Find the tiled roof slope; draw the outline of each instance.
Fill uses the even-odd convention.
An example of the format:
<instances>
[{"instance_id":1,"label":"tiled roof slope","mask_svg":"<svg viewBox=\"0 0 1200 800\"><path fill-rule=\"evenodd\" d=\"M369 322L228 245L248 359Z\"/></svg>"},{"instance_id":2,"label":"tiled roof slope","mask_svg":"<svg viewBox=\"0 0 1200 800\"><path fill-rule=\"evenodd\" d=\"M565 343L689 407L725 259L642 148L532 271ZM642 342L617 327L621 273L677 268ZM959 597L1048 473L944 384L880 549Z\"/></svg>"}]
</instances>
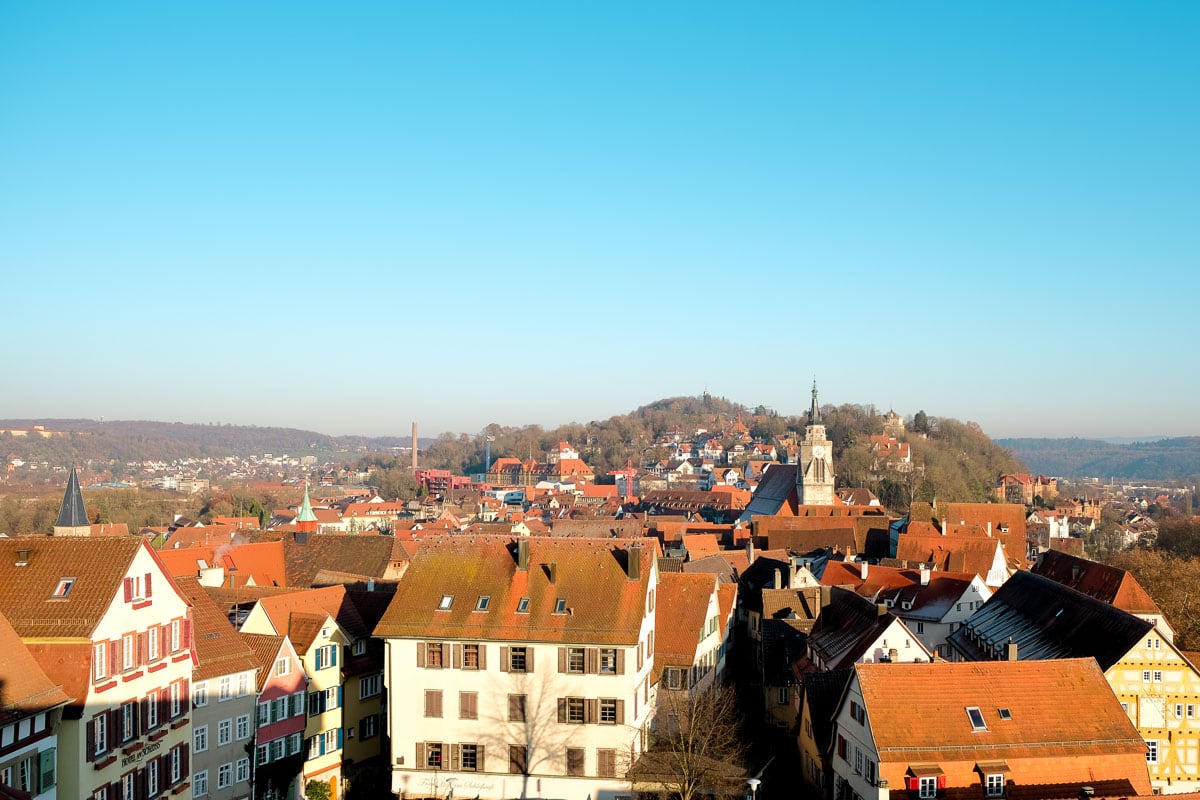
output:
<instances>
[{"instance_id":1,"label":"tiled roof slope","mask_svg":"<svg viewBox=\"0 0 1200 800\"><path fill-rule=\"evenodd\" d=\"M392 558L394 538L389 536L365 536L322 534L309 535L306 545L290 539L285 540L285 554L288 584L292 586L301 587L312 586L319 571L324 570L382 579Z\"/></svg>"},{"instance_id":2,"label":"tiled roof slope","mask_svg":"<svg viewBox=\"0 0 1200 800\"><path fill-rule=\"evenodd\" d=\"M805 700L809 707L814 740L821 752L829 752L833 743L834 726L833 722L837 707L854 672L850 667L827 671L817 671L804 674L802 678Z\"/></svg>"},{"instance_id":3,"label":"tiled roof slope","mask_svg":"<svg viewBox=\"0 0 1200 800\"><path fill-rule=\"evenodd\" d=\"M284 636L260 634L239 633L258 669L257 676L257 688L260 693L266 681L270 675L275 661L285 640Z\"/></svg>"},{"instance_id":4,"label":"tiled roof slope","mask_svg":"<svg viewBox=\"0 0 1200 800\"><path fill-rule=\"evenodd\" d=\"M766 588L762 589L762 615L764 619L790 619L800 623L798 629L809 632L820 612L820 603L821 587L810 587L772 589Z\"/></svg>"},{"instance_id":5,"label":"tiled roof slope","mask_svg":"<svg viewBox=\"0 0 1200 800\"><path fill-rule=\"evenodd\" d=\"M146 546L140 537L124 538L115 537L55 539L51 537L19 537L0 540L0 610L23 638L90 639L93 630L121 590L121 582L139 548ZM76 580L65 598L55 598L53 594L60 581L69 577ZM29 550L27 564L18 567L18 550Z\"/></svg>"},{"instance_id":6,"label":"tiled roof slope","mask_svg":"<svg viewBox=\"0 0 1200 800\"><path fill-rule=\"evenodd\" d=\"M1133 614L1157 615L1162 613L1155 602L1133 576L1125 570L1089 560L1060 551L1050 550L1044 553L1032 571L1087 595Z\"/></svg>"},{"instance_id":7,"label":"tiled roof slope","mask_svg":"<svg viewBox=\"0 0 1200 800\"><path fill-rule=\"evenodd\" d=\"M1006 659L1007 643L1016 643L1019 660L1041 660L1059 658L1094 657L1105 671L1119 660L1153 627L1152 623L1041 576L1027 572L1018 572L1008 579L947 641L970 661Z\"/></svg>"},{"instance_id":8,"label":"tiled roof slope","mask_svg":"<svg viewBox=\"0 0 1200 800\"><path fill-rule=\"evenodd\" d=\"M932 564L939 570L950 572L968 573L986 576L991 570L998 546L1003 546L1001 540L985 537L943 536L935 534L904 533L898 537L896 559L906 562ZM1012 557L1005 548L1004 553L1006 558Z\"/></svg>"},{"instance_id":9,"label":"tiled roof slope","mask_svg":"<svg viewBox=\"0 0 1200 800\"><path fill-rule=\"evenodd\" d=\"M849 587L858 594L875 602L893 601L893 606L906 609L905 617L926 620L940 620L970 587L974 574L934 571L928 572L928 584L922 587L920 570L870 565L866 579L861 578L862 565L857 563L829 561L820 579L821 585Z\"/></svg>"},{"instance_id":10,"label":"tiled roof slope","mask_svg":"<svg viewBox=\"0 0 1200 800\"><path fill-rule=\"evenodd\" d=\"M0 724L7 724L21 717L32 715L69 702L71 698L42 669L33 655L4 616L0 613L0 653L4 654L0 661Z\"/></svg>"},{"instance_id":11,"label":"tiled roof slope","mask_svg":"<svg viewBox=\"0 0 1200 800\"><path fill-rule=\"evenodd\" d=\"M355 640L370 634L357 609L348 597L345 587L339 585L316 589L311 589L261 597L259 604L278 633L289 632L290 616L298 614L305 614L319 617L323 620L326 615L333 617L341 628ZM293 642L299 651L305 649L293 635Z\"/></svg>"},{"instance_id":12,"label":"tiled roof slope","mask_svg":"<svg viewBox=\"0 0 1200 800\"><path fill-rule=\"evenodd\" d=\"M700 638L705 626L709 603L717 585L716 575L704 573L665 573L660 575L656 599L656 638L655 657L656 665L689 666L693 663Z\"/></svg>"},{"instance_id":13,"label":"tiled roof slope","mask_svg":"<svg viewBox=\"0 0 1200 800\"><path fill-rule=\"evenodd\" d=\"M839 587L831 587L829 604L820 610L809 638L809 646L830 670L848 666L858 660L867 650L897 618L874 603L859 596L853 592Z\"/></svg>"},{"instance_id":14,"label":"tiled roof slope","mask_svg":"<svg viewBox=\"0 0 1200 800\"><path fill-rule=\"evenodd\" d=\"M528 569L517 569L518 542L510 537L445 537L422 542L398 587L394 599L375 631L376 636L455 638L634 645L638 641L657 541L651 539L614 541L576 538L528 537L529 556ZM635 546L640 549L640 579L627 578L626 559ZM529 613L516 613L520 598L530 597ZM439 602L448 595L454 598L449 611L438 611ZM488 611L475 611L480 596L490 597ZM557 598L564 599L568 613L554 614ZM552 563L556 582L549 582Z\"/></svg>"},{"instance_id":15,"label":"tiled roof slope","mask_svg":"<svg viewBox=\"0 0 1200 800\"><path fill-rule=\"evenodd\" d=\"M1145 745L1092 658L1033 662L942 662L915 664L856 664L855 671L881 761L933 762L962 760L971 757L963 751L977 751L987 761L1131 753L1144 759ZM966 711L969 706L979 708L987 730L975 730ZM1012 719L1001 719L998 709L1008 709Z\"/></svg>"},{"instance_id":16,"label":"tiled roof slope","mask_svg":"<svg viewBox=\"0 0 1200 800\"><path fill-rule=\"evenodd\" d=\"M197 578L176 578L176 582L184 596L193 604L193 636L198 663L192 673L195 680L207 680L215 677L248 670L255 668L256 663L251 652L227 617L200 585Z\"/></svg>"}]
</instances>

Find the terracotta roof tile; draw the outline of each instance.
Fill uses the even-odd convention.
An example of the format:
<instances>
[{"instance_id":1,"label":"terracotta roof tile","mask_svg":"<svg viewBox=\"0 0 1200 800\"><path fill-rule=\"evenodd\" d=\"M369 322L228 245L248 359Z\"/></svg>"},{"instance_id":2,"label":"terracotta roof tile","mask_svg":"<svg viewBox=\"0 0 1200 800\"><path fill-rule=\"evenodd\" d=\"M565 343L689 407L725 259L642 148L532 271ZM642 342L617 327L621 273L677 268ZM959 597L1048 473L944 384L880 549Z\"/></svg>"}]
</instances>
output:
<instances>
[{"instance_id":1,"label":"terracotta roof tile","mask_svg":"<svg viewBox=\"0 0 1200 800\"><path fill-rule=\"evenodd\" d=\"M306 614L318 616L323 620L326 615L333 617L340 627L354 640L367 636L369 632L353 603L349 600L345 587L338 585L324 588L296 591L264 597L258 603L266 614L277 632L288 631L291 617L297 614ZM289 633L294 644L301 650L300 641Z\"/></svg>"},{"instance_id":2,"label":"terracotta roof tile","mask_svg":"<svg viewBox=\"0 0 1200 800\"><path fill-rule=\"evenodd\" d=\"M662 665L690 666L694 661L698 645L707 620L707 612L717 585L716 577L711 574L662 573L659 577L656 599L656 633L655 654L656 668L660 670Z\"/></svg>"},{"instance_id":3,"label":"terracotta roof tile","mask_svg":"<svg viewBox=\"0 0 1200 800\"><path fill-rule=\"evenodd\" d=\"M226 615L210 597L195 578L177 578L176 583L184 595L193 605L192 623L197 663L193 670L194 680L205 680L219 676L253 669L256 665L251 652L242 640Z\"/></svg>"},{"instance_id":4,"label":"terracotta roof tile","mask_svg":"<svg viewBox=\"0 0 1200 800\"><path fill-rule=\"evenodd\" d=\"M0 724L6 724L22 717L32 715L69 702L72 698L65 694L61 686L50 678L4 616L0 613L0 652L5 656L0 661Z\"/></svg>"},{"instance_id":5,"label":"terracotta roof tile","mask_svg":"<svg viewBox=\"0 0 1200 800\"><path fill-rule=\"evenodd\" d=\"M551 537L452 537L422 541L374 635L494 640L631 644L638 641L657 542L646 538L640 541ZM626 571L627 552L635 552L634 544L640 552L640 579L629 580ZM528 543L528 569L517 569L518 542ZM525 596L530 599L528 613L517 613L518 601ZM476 611L480 596L490 597L486 611ZM438 610L444 597L452 598L449 610ZM563 601L564 613L555 613L559 598Z\"/></svg>"},{"instance_id":6,"label":"terracotta roof tile","mask_svg":"<svg viewBox=\"0 0 1200 800\"><path fill-rule=\"evenodd\" d=\"M1096 599L1134 614L1158 615L1162 613L1154 601L1132 575L1125 570L1089 560L1060 551L1051 550L1044 553L1032 571Z\"/></svg>"}]
</instances>

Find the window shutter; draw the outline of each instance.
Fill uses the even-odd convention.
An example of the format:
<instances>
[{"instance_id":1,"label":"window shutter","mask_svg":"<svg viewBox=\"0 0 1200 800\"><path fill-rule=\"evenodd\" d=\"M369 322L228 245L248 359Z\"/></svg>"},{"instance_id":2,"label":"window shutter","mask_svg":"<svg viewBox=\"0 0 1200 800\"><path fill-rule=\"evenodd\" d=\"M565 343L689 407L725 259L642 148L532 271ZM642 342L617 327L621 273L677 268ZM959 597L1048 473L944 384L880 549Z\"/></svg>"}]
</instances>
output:
<instances>
[{"instance_id":1,"label":"window shutter","mask_svg":"<svg viewBox=\"0 0 1200 800\"><path fill-rule=\"evenodd\" d=\"M416 764L413 766L418 769L424 768L426 764L426 747L424 742L416 742Z\"/></svg>"},{"instance_id":2,"label":"window shutter","mask_svg":"<svg viewBox=\"0 0 1200 800\"><path fill-rule=\"evenodd\" d=\"M181 756L181 776L190 776L189 761L189 747L186 743L180 746Z\"/></svg>"},{"instance_id":3,"label":"window shutter","mask_svg":"<svg viewBox=\"0 0 1200 800\"><path fill-rule=\"evenodd\" d=\"M640 671L643 667L643 649L642 644L639 640L637 647L637 670Z\"/></svg>"},{"instance_id":4,"label":"window shutter","mask_svg":"<svg viewBox=\"0 0 1200 800\"><path fill-rule=\"evenodd\" d=\"M482 670L486 669L486 653L487 647L481 643L478 646L478 668Z\"/></svg>"},{"instance_id":5,"label":"window shutter","mask_svg":"<svg viewBox=\"0 0 1200 800\"><path fill-rule=\"evenodd\" d=\"M558 673L567 673L567 650L563 647L559 647L557 650L557 669Z\"/></svg>"},{"instance_id":6,"label":"window shutter","mask_svg":"<svg viewBox=\"0 0 1200 800\"><path fill-rule=\"evenodd\" d=\"M97 722L97 717L93 716L85 726L86 730L86 754L85 752L86 761L90 762L94 760L94 756L96 745L95 729Z\"/></svg>"},{"instance_id":7,"label":"window shutter","mask_svg":"<svg viewBox=\"0 0 1200 800\"><path fill-rule=\"evenodd\" d=\"M344 728L339 727L337 730L337 748L342 749L344 745Z\"/></svg>"},{"instance_id":8,"label":"window shutter","mask_svg":"<svg viewBox=\"0 0 1200 800\"><path fill-rule=\"evenodd\" d=\"M584 722L588 724L597 722L597 717L598 701L595 699L588 699L585 703L585 715Z\"/></svg>"},{"instance_id":9,"label":"window shutter","mask_svg":"<svg viewBox=\"0 0 1200 800\"><path fill-rule=\"evenodd\" d=\"M147 794L146 769L138 769L135 773L135 796L136 800L146 800Z\"/></svg>"},{"instance_id":10,"label":"window shutter","mask_svg":"<svg viewBox=\"0 0 1200 800\"><path fill-rule=\"evenodd\" d=\"M558 698L557 703L557 721L560 723L565 723L567 718L567 702L565 698Z\"/></svg>"},{"instance_id":11,"label":"window shutter","mask_svg":"<svg viewBox=\"0 0 1200 800\"><path fill-rule=\"evenodd\" d=\"M485 745L481 744L477 745L476 758L476 771L483 772L485 771Z\"/></svg>"},{"instance_id":12,"label":"window shutter","mask_svg":"<svg viewBox=\"0 0 1200 800\"><path fill-rule=\"evenodd\" d=\"M423 669L426 665L426 642L418 642L416 649L416 666Z\"/></svg>"},{"instance_id":13,"label":"window shutter","mask_svg":"<svg viewBox=\"0 0 1200 800\"><path fill-rule=\"evenodd\" d=\"M191 641L191 618L185 618L182 623L181 644L184 650L190 647Z\"/></svg>"},{"instance_id":14,"label":"window shutter","mask_svg":"<svg viewBox=\"0 0 1200 800\"><path fill-rule=\"evenodd\" d=\"M452 648L452 662L450 666L453 668L462 668L464 662L463 659L463 648L462 644L455 643Z\"/></svg>"},{"instance_id":15,"label":"window shutter","mask_svg":"<svg viewBox=\"0 0 1200 800\"><path fill-rule=\"evenodd\" d=\"M616 702L616 720L617 724L624 724L624 707L625 703L623 699L618 699Z\"/></svg>"},{"instance_id":16,"label":"window shutter","mask_svg":"<svg viewBox=\"0 0 1200 800\"><path fill-rule=\"evenodd\" d=\"M944 773L937 776L937 789L942 790L946 788L947 784L947 777Z\"/></svg>"},{"instance_id":17,"label":"window shutter","mask_svg":"<svg viewBox=\"0 0 1200 800\"><path fill-rule=\"evenodd\" d=\"M585 655L586 663L585 670L587 674L598 674L599 670L599 650L596 648L588 648Z\"/></svg>"},{"instance_id":18,"label":"window shutter","mask_svg":"<svg viewBox=\"0 0 1200 800\"><path fill-rule=\"evenodd\" d=\"M145 597L148 599L152 597L152 573L145 573L144 584L144 589Z\"/></svg>"},{"instance_id":19,"label":"window shutter","mask_svg":"<svg viewBox=\"0 0 1200 800\"><path fill-rule=\"evenodd\" d=\"M616 672L619 676L625 674L625 652L623 648L617 648L616 668Z\"/></svg>"},{"instance_id":20,"label":"window shutter","mask_svg":"<svg viewBox=\"0 0 1200 800\"><path fill-rule=\"evenodd\" d=\"M535 648L531 646L526 646L526 672L533 673L535 668L534 663Z\"/></svg>"},{"instance_id":21,"label":"window shutter","mask_svg":"<svg viewBox=\"0 0 1200 800\"><path fill-rule=\"evenodd\" d=\"M510 656L510 648L506 646L501 646L501 661L500 668L502 672L509 672Z\"/></svg>"},{"instance_id":22,"label":"window shutter","mask_svg":"<svg viewBox=\"0 0 1200 800\"><path fill-rule=\"evenodd\" d=\"M340 646L335 644L331 646L331 659L330 666L337 666L339 662L339 654Z\"/></svg>"},{"instance_id":23,"label":"window shutter","mask_svg":"<svg viewBox=\"0 0 1200 800\"><path fill-rule=\"evenodd\" d=\"M450 748L450 769L457 770L460 768L461 748L459 744L452 744Z\"/></svg>"},{"instance_id":24,"label":"window shutter","mask_svg":"<svg viewBox=\"0 0 1200 800\"><path fill-rule=\"evenodd\" d=\"M109 643L109 669L108 671L110 676L115 676L123 670L123 664L122 660L123 656L121 643L120 640L111 640Z\"/></svg>"},{"instance_id":25,"label":"window shutter","mask_svg":"<svg viewBox=\"0 0 1200 800\"><path fill-rule=\"evenodd\" d=\"M913 791L919 790L919 778L914 776L906 776L907 789Z\"/></svg>"},{"instance_id":26,"label":"window shutter","mask_svg":"<svg viewBox=\"0 0 1200 800\"><path fill-rule=\"evenodd\" d=\"M145 664L149 662L148 640L148 636L146 632L139 632L137 635L137 648L138 656L137 660L139 665Z\"/></svg>"},{"instance_id":27,"label":"window shutter","mask_svg":"<svg viewBox=\"0 0 1200 800\"><path fill-rule=\"evenodd\" d=\"M109 717L108 722L108 745L107 749L112 750L124 740L124 731L121 706L108 710Z\"/></svg>"},{"instance_id":28,"label":"window shutter","mask_svg":"<svg viewBox=\"0 0 1200 800\"><path fill-rule=\"evenodd\" d=\"M128 577L123 579L123 592L124 602L128 603L132 601L133 594L132 589L132 579Z\"/></svg>"}]
</instances>

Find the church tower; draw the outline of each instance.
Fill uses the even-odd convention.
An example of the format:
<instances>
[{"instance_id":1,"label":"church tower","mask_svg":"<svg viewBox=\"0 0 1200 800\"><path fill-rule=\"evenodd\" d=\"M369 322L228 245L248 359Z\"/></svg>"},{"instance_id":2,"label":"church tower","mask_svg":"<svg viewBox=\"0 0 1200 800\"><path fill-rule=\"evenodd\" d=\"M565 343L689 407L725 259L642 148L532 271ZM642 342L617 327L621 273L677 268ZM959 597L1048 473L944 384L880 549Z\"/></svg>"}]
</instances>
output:
<instances>
[{"instance_id":1,"label":"church tower","mask_svg":"<svg viewBox=\"0 0 1200 800\"><path fill-rule=\"evenodd\" d=\"M825 428L820 419L817 388L814 380L812 392L812 404L809 414L809 421L806 427L804 437L800 444L799 463L797 471L797 497L800 505L834 505L834 492L835 478L833 468L832 446L826 437Z\"/></svg>"},{"instance_id":2,"label":"church tower","mask_svg":"<svg viewBox=\"0 0 1200 800\"><path fill-rule=\"evenodd\" d=\"M308 483L306 479L305 485L305 489L302 503L295 521L297 532L302 533L316 533L318 530L318 520L312 508L309 496Z\"/></svg>"},{"instance_id":3,"label":"church tower","mask_svg":"<svg viewBox=\"0 0 1200 800\"><path fill-rule=\"evenodd\" d=\"M91 535L91 523L87 516L77 475L76 469L72 467L58 518L54 527L53 535L65 537L85 537Z\"/></svg>"}]
</instances>

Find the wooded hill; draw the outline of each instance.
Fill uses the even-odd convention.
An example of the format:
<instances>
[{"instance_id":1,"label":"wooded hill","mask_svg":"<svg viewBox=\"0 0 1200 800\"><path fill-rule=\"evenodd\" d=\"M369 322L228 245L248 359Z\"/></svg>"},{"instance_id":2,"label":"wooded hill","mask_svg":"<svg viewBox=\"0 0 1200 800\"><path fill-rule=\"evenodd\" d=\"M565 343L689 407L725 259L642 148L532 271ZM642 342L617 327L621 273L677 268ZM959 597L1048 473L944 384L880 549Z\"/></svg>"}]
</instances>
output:
<instances>
[{"instance_id":1,"label":"wooded hill","mask_svg":"<svg viewBox=\"0 0 1200 800\"><path fill-rule=\"evenodd\" d=\"M1180 480L1200 475L1200 437L1181 437L1149 442L1120 444L1097 440L1074 438L1019 438L998 440L998 444L1010 450L1037 473L1072 478L1089 477L1152 480Z\"/></svg>"}]
</instances>

